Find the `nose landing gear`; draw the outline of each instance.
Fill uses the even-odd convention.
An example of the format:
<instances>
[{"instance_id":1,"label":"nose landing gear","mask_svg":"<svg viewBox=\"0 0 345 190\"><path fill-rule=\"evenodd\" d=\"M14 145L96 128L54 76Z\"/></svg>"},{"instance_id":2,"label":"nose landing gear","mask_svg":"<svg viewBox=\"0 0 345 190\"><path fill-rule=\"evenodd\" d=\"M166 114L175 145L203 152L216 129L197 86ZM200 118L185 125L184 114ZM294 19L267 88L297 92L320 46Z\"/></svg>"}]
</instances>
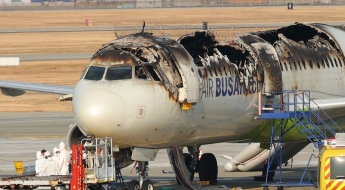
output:
<instances>
[{"instance_id":1,"label":"nose landing gear","mask_svg":"<svg viewBox=\"0 0 345 190\"><path fill-rule=\"evenodd\" d=\"M148 162L142 161L138 161L135 163L139 165L136 167L136 171L139 175L139 181L137 180L131 180L128 186L128 190L153 190L154 188L153 184L151 180L147 179L149 167L148 166Z\"/></svg>"}]
</instances>

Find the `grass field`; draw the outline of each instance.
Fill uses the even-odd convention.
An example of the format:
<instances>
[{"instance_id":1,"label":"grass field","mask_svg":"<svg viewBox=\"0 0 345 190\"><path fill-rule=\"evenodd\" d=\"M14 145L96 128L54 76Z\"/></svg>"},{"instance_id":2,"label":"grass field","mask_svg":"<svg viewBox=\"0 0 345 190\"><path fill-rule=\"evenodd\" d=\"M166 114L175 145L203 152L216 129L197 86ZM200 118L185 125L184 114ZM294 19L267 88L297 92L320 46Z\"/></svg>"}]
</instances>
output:
<instances>
[{"instance_id":1,"label":"grass field","mask_svg":"<svg viewBox=\"0 0 345 190\"><path fill-rule=\"evenodd\" d=\"M263 7L241 8L225 8L153 9L109 10L88 10L66 11L26 11L0 12L0 28L72 27L85 26L85 19L91 19L95 26L105 26L136 25L140 26L144 19L147 25L165 25L200 24L205 20L211 24L244 23L303 22L345 21L344 6L310 7L297 7L293 10L288 10L284 7ZM8 34L0 34L0 49L1 55L12 54L34 54L57 53L92 52L96 51L103 44L115 38L114 32L77 32L73 33L30 33ZM0 70L0 80L4 80L27 81L41 83L57 84L73 86L80 77L83 70L88 65L88 60L76 60L72 61L57 61L23 62L17 67L2 67ZM59 102L56 100L60 95L51 95L39 93L28 92L27 94L19 97L8 97L0 95L1 111L34 111L38 112L43 111L72 111L72 102ZM247 32L254 29L240 29L231 31L222 31L227 38L232 38L235 34ZM185 33L187 31L166 31L170 37L175 38Z\"/></svg>"}]
</instances>

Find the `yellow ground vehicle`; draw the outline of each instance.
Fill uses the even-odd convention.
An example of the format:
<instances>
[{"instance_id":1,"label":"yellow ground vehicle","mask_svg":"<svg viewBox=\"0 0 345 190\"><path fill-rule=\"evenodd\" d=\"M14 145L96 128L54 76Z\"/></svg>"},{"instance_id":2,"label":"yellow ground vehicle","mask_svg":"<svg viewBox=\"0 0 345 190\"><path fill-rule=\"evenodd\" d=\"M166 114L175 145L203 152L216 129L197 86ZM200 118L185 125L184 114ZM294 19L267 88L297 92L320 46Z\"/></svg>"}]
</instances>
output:
<instances>
[{"instance_id":1,"label":"yellow ground vehicle","mask_svg":"<svg viewBox=\"0 0 345 190\"><path fill-rule=\"evenodd\" d=\"M321 150L319 160L319 170L318 175L319 189L322 190L345 190L345 147L344 145L345 141L338 141L341 139L336 139L336 145L327 145Z\"/></svg>"}]
</instances>

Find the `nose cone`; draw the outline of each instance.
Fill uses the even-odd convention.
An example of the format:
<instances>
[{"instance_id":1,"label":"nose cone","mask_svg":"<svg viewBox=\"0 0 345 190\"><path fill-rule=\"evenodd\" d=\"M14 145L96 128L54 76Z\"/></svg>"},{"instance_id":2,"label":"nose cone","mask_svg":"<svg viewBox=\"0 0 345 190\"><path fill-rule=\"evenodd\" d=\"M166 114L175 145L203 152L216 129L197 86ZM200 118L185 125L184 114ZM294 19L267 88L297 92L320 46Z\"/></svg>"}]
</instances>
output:
<instances>
[{"instance_id":1,"label":"nose cone","mask_svg":"<svg viewBox=\"0 0 345 190\"><path fill-rule=\"evenodd\" d=\"M106 90L94 89L82 93L75 97L73 97L73 108L75 117L78 125L84 133L95 135L97 137L106 136L110 136L114 134L120 127L124 125L125 119L125 109L124 102L122 98L116 94Z\"/></svg>"}]
</instances>

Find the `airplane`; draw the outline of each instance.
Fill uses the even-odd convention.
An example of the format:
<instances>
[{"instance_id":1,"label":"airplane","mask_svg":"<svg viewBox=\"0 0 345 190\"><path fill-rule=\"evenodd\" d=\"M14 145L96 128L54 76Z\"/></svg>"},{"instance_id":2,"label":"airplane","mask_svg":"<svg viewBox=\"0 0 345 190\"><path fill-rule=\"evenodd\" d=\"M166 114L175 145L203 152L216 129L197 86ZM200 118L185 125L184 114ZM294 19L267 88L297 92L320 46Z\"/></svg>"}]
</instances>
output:
<instances>
[{"instance_id":1,"label":"airplane","mask_svg":"<svg viewBox=\"0 0 345 190\"><path fill-rule=\"evenodd\" d=\"M178 183L189 189L196 189L194 175L197 171L200 180L216 183L218 172L217 160L212 153L203 153L199 161L198 158L200 145L224 142L269 142L270 133L267 129L266 120L258 118L258 94L263 92L263 98L269 99L269 92L287 90L310 90L312 99L333 118L344 116L345 92L345 43L344 39L345 31L340 27L317 23L308 24L297 23L278 29L237 35L234 39L221 41L209 30L203 30L184 35L175 40L164 37L158 37L144 31L120 37L102 46L91 58L88 66L74 87L10 81L0 81L1 92L9 97L22 95L27 91L33 91L63 95L61 101L73 100L73 113L76 121L70 128L66 138L69 148L83 137L112 137L118 160L125 167L137 161L139 169L139 180L133 180L129 183L128 190L139 189L145 190L153 188L153 184L147 177L148 162L154 159L158 149L166 149ZM292 129L284 137L284 143L305 141L306 137ZM182 147L187 147L189 153L182 153Z\"/></svg>"}]
</instances>

